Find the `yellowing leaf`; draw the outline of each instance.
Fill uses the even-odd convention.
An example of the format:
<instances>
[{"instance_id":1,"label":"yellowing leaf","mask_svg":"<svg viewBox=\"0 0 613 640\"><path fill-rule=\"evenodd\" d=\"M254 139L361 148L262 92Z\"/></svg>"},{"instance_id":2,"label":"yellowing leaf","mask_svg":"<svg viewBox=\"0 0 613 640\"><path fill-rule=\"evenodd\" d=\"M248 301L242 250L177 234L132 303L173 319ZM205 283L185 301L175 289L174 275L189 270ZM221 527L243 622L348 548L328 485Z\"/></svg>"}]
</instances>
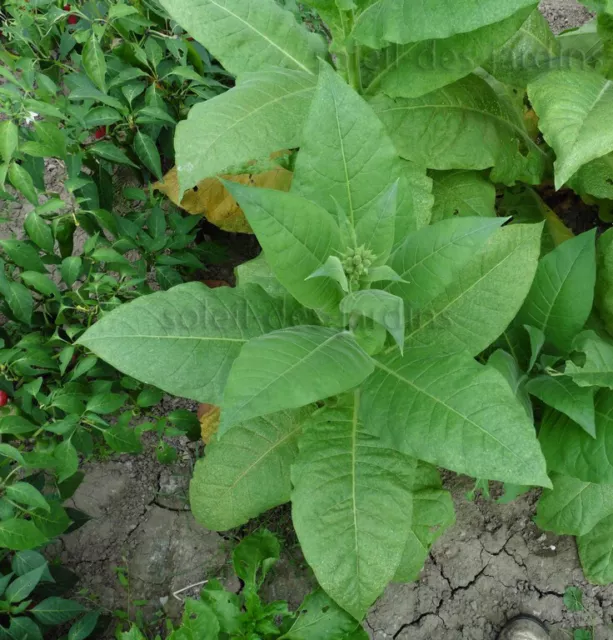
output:
<instances>
[{"instance_id":1,"label":"yellowing leaf","mask_svg":"<svg viewBox=\"0 0 613 640\"><path fill-rule=\"evenodd\" d=\"M198 406L198 417L200 421L202 438L205 444L209 444L218 429L220 421L220 407L215 405L203 403Z\"/></svg>"},{"instance_id":2,"label":"yellowing leaf","mask_svg":"<svg viewBox=\"0 0 613 640\"><path fill-rule=\"evenodd\" d=\"M152 186L166 195L171 201L191 214L203 214L207 220L224 231L242 233L253 233L241 209L236 201L219 180L224 179L244 185L288 191L291 185L293 173L279 166L266 172L253 174L248 173L236 175L227 175L204 179L194 188L187 191L179 204L178 200L179 188L176 167L170 170L164 177L163 182L157 182Z\"/></svg>"}]
</instances>

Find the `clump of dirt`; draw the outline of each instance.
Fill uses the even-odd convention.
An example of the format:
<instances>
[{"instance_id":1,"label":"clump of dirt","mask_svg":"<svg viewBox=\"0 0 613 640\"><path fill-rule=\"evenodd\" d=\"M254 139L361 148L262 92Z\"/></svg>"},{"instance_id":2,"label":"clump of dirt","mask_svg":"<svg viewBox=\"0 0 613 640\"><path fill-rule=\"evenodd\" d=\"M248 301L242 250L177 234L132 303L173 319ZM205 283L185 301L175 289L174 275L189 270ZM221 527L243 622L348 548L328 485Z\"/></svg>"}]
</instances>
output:
<instances>
[{"instance_id":1,"label":"clump of dirt","mask_svg":"<svg viewBox=\"0 0 613 640\"><path fill-rule=\"evenodd\" d=\"M586 204L579 195L570 189L561 189L557 191L551 186L544 186L539 189L539 193L544 202L546 203L575 235L588 231L592 229L596 228L598 234L602 233L611 227L610 223L603 222L599 216L599 207L595 205Z\"/></svg>"},{"instance_id":2,"label":"clump of dirt","mask_svg":"<svg viewBox=\"0 0 613 640\"><path fill-rule=\"evenodd\" d=\"M565 30L581 26L592 18L592 14L582 5L576 0L542 0L539 8L550 24L553 31L557 34Z\"/></svg>"}]
</instances>

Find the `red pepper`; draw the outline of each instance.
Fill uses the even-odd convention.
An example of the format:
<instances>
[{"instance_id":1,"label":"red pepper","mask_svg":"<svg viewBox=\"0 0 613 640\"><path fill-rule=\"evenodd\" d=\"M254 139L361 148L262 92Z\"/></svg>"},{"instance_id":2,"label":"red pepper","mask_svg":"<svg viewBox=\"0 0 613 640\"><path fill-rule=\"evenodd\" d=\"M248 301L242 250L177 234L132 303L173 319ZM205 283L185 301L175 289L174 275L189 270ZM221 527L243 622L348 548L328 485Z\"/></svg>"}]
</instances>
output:
<instances>
[{"instance_id":1,"label":"red pepper","mask_svg":"<svg viewBox=\"0 0 613 640\"><path fill-rule=\"evenodd\" d=\"M66 4L65 6L64 4L63 10L65 11L69 11L71 10L71 6L70 4Z\"/></svg>"},{"instance_id":2,"label":"red pepper","mask_svg":"<svg viewBox=\"0 0 613 640\"><path fill-rule=\"evenodd\" d=\"M79 20L78 16L74 15L70 15L67 20L67 23L70 25L75 25L77 24Z\"/></svg>"},{"instance_id":3,"label":"red pepper","mask_svg":"<svg viewBox=\"0 0 613 640\"><path fill-rule=\"evenodd\" d=\"M1 390L0 391L0 407L1 407L5 406L8 402L8 398L9 399L8 395L5 391Z\"/></svg>"},{"instance_id":4,"label":"red pepper","mask_svg":"<svg viewBox=\"0 0 613 640\"><path fill-rule=\"evenodd\" d=\"M107 130L106 126L99 126L95 131L94 135L96 140L98 140L106 136L107 132Z\"/></svg>"}]
</instances>

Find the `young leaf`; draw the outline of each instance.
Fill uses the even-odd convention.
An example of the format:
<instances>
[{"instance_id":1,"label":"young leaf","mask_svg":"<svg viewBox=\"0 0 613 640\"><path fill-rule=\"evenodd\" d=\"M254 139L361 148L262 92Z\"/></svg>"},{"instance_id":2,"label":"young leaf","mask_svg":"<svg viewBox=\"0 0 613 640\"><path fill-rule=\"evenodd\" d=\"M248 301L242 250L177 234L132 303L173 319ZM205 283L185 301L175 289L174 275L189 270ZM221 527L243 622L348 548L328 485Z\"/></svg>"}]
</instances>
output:
<instances>
[{"instance_id":1,"label":"young leaf","mask_svg":"<svg viewBox=\"0 0 613 640\"><path fill-rule=\"evenodd\" d=\"M40 508L46 511L50 511L50 507L45 498L33 485L27 482L17 482L5 488L7 497L14 501L32 508Z\"/></svg>"},{"instance_id":2,"label":"young leaf","mask_svg":"<svg viewBox=\"0 0 613 640\"><path fill-rule=\"evenodd\" d=\"M565 414L584 429L593 439L596 435L594 407L594 388L579 387L567 376L554 376L543 375L532 379L527 383L526 388L529 393L538 398L544 403Z\"/></svg>"},{"instance_id":3,"label":"young leaf","mask_svg":"<svg viewBox=\"0 0 613 640\"><path fill-rule=\"evenodd\" d=\"M342 409L323 409L305 427L300 442L300 452L292 471L294 490L292 497L292 514L295 528L305 556L322 587L342 607L357 619L361 619L369 607L393 578L405 548L411 524L412 502L411 485L415 468L415 461L385 446L381 441L368 434L358 418L358 406Z\"/></svg>"},{"instance_id":4,"label":"young leaf","mask_svg":"<svg viewBox=\"0 0 613 640\"><path fill-rule=\"evenodd\" d=\"M613 343L607 338L602 337L590 329L579 334L573 342L573 351L584 354L584 360L579 364L572 360L567 360L565 369L565 373L572 378L575 383L582 387L588 387L595 386L613 389Z\"/></svg>"},{"instance_id":5,"label":"young leaf","mask_svg":"<svg viewBox=\"0 0 613 640\"><path fill-rule=\"evenodd\" d=\"M351 333L327 327L301 326L277 331L251 340L243 347L230 372L225 389L222 410L221 433L236 424L251 418L286 409L298 408L319 400L342 393L360 384L373 370L372 361L358 345Z\"/></svg>"},{"instance_id":6,"label":"young leaf","mask_svg":"<svg viewBox=\"0 0 613 640\"><path fill-rule=\"evenodd\" d=\"M512 355L501 349L497 349L489 358L486 366L495 368L505 379L514 395L522 405L530 421L534 419L531 399L526 389L526 384L527 377L521 369L516 359Z\"/></svg>"},{"instance_id":7,"label":"young leaf","mask_svg":"<svg viewBox=\"0 0 613 640\"><path fill-rule=\"evenodd\" d=\"M89 77L100 90L106 93L106 87L105 80L107 67L104 54L96 36L94 35L87 39L84 45L82 58L83 62L83 67Z\"/></svg>"},{"instance_id":8,"label":"young leaf","mask_svg":"<svg viewBox=\"0 0 613 640\"><path fill-rule=\"evenodd\" d=\"M340 286L335 282L326 278L308 279L330 256L341 251L340 232L332 216L318 205L291 193L249 187L226 181L225 186L240 204L266 255L269 264L279 281L298 301L309 308L329 310L336 309L341 296Z\"/></svg>"},{"instance_id":9,"label":"young leaf","mask_svg":"<svg viewBox=\"0 0 613 640\"><path fill-rule=\"evenodd\" d=\"M531 351L529 364L527 371L529 373L531 372L545 343L545 334L541 329L528 325L524 325L524 328L527 332L529 336L530 346Z\"/></svg>"},{"instance_id":10,"label":"young leaf","mask_svg":"<svg viewBox=\"0 0 613 640\"><path fill-rule=\"evenodd\" d=\"M43 250L49 253L53 253L54 244L54 240L51 228L35 211L31 211L27 215L24 221L24 228L29 238Z\"/></svg>"},{"instance_id":11,"label":"young leaf","mask_svg":"<svg viewBox=\"0 0 613 640\"><path fill-rule=\"evenodd\" d=\"M550 470L585 481L613 485L613 446L608 435L613 425L613 401L608 391L599 391L596 397L595 412L596 417L595 434L591 435L566 416L556 411L548 411L543 418L539 435L539 439Z\"/></svg>"},{"instance_id":12,"label":"young leaf","mask_svg":"<svg viewBox=\"0 0 613 640\"><path fill-rule=\"evenodd\" d=\"M150 137L139 130L136 134L134 141L134 150L147 169L153 173L159 180L162 180L162 169L160 156L155 143Z\"/></svg>"},{"instance_id":13,"label":"young leaf","mask_svg":"<svg viewBox=\"0 0 613 640\"><path fill-rule=\"evenodd\" d=\"M372 99L371 104L385 126L401 156L421 166L439 170L466 169L480 170L493 167L491 181L512 184L518 179L533 184L538 183L549 161L546 155L530 137L520 113L499 97L486 81L475 75L470 75L449 86L420 97L411 99L400 98L394 99L381 94Z\"/></svg>"},{"instance_id":14,"label":"young leaf","mask_svg":"<svg viewBox=\"0 0 613 640\"><path fill-rule=\"evenodd\" d=\"M36 526L32 521L14 518L11 518L0 522L0 546L10 550L28 550L39 546L47 542L47 538Z\"/></svg>"},{"instance_id":15,"label":"young leaf","mask_svg":"<svg viewBox=\"0 0 613 640\"><path fill-rule=\"evenodd\" d=\"M10 120L3 120L0 124L0 157L6 165L12 158L14 153L18 147L19 135L19 129L17 125Z\"/></svg>"},{"instance_id":16,"label":"young leaf","mask_svg":"<svg viewBox=\"0 0 613 640\"><path fill-rule=\"evenodd\" d=\"M499 230L488 241L479 253L461 269L455 280L438 296L430 303L410 314L405 334L405 347L430 347L450 353L465 350L476 356L503 333L516 315L532 284L538 261L542 225L512 225Z\"/></svg>"},{"instance_id":17,"label":"young leaf","mask_svg":"<svg viewBox=\"0 0 613 640\"><path fill-rule=\"evenodd\" d=\"M254 594L262 584L268 572L280 557L280 544L278 538L266 529L257 531L243 539L236 547L232 554L233 567L236 574L244 583L246 589Z\"/></svg>"},{"instance_id":18,"label":"young leaf","mask_svg":"<svg viewBox=\"0 0 613 640\"><path fill-rule=\"evenodd\" d=\"M545 462L537 442L533 426L502 376L492 368L482 366L464 353L446 357L435 350L410 349L404 356L387 356L377 363L377 370L363 385L362 418L388 445L424 461L475 477L492 479L519 484L550 486L546 473Z\"/></svg>"},{"instance_id":19,"label":"young leaf","mask_svg":"<svg viewBox=\"0 0 613 640\"><path fill-rule=\"evenodd\" d=\"M70 288L74 284L81 274L82 266L82 259L77 256L72 257L63 258L60 270L61 276L66 285Z\"/></svg>"},{"instance_id":20,"label":"young leaf","mask_svg":"<svg viewBox=\"0 0 613 640\"><path fill-rule=\"evenodd\" d=\"M358 19L353 35L361 42L372 48L380 48L383 41L392 42L401 44L426 40L447 38L456 34L471 32L484 26L499 22L527 7L534 6L534 0L483 0L477 7L471 3L460 3L450 0L434 3L424 0L377 0Z\"/></svg>"},{"instance_id":21,"label":"young leaf","mask_svg":"<svg viewBox=\"0 0 613 640\"><path fill-rule=\"evenodd\" d=\"M433 193L435 200L432 215L432 223L455 216L462 217L478 216L485 217L495 217L496 213L495 209L496 191L494 185L481 174L474 171L452 171L448 172L432 172L433 184Z\"/></svg>"},{"instance_id":22,"label":"young leaf","mask_svg":"<svg viewBox=\"0 0 613 640\"><path fill-rule=\"evenodd\" d=\"M325 55L323 43L298 24L292 13L283 9L273 0L205 0L197 4L186 3L181 0L162 0L161 3L168 13L211 53L233 75L251 71L258 71L265 67L284 67L312 74L317 68L317 58Z\"/></svg>"},{"instance_id":23,"label":"young leaf","mask_svg":"<svg viewBox=\"0 0 613 640\"><path fill-rule=\"evenodd\" d=\"M86 610L84 606L74 601L56 597L51 597L44 600L40 603L30 610L37 621L43 624L55 626L67 622Z\"/></svg>"},{"instance_id":24,"label":"young leaf","mask_svg":"<svg viewBox=\"0 0 613 640\"><path fill-rule=\"evenodd\" d=\"M555 163L555 183L557 189L561 188L582 166L593 160L613 151L613 132L603 124L613 119L613 82L594 72L582 71L560 70L542 75L529 85L528 89L530 100L539 118L539 126L548 142L556 152L557 159Z\"/></svg>"},{"instance_id":25,"label":"young leaf","mask_svg":"<svg viewBox=\"0 0 613 640\"><path fill-rule=\"evenodd\" d=\"M582 567L586 578L590 583L603 585L607 585L613 582L613 513L598 522L589 532L577 538L577 544Z\"/></svg>"},{"instance_id":26,"label":"young leaf","mask_svg":"<svg viewBox=\"0 0 613 640\"><path fill-rule=\"evenodd\" d=\"M546 531L552 531L559 535L570 535L581 536L590 532L599 522L613 514L613 485L596 484L585 482L575 478L554 473L551 477L553 484L553 489L544 491L538 503L535 521L538 527Z\"/></svg>"},{"instance_id":27,"label":"young leaf","mask_svg":"<svg viewBox=\"0 0 613 640\"><path fill-rule=\"evenodd\" d=\"M329 256L325 263L306 278L308 280L314 278L326 277L338 282L344 292L348 292L349 286L343 266L340 260L337 256Z\"/></svg>"},{"instance_id":28,"label":"young leaf","mask_svg":"<svg viewBox=\"0 0 613 640\"><path fill-rule=\"evenodd\" d=\"M592 309L596 276L595 247L595 230L580 235L563 243L540 260L532 287L517 317L517 323L530 325L543 331L547 341L563 352L568 351L574 338L583 327Z\"/></svg>"},{"instance_id":29,"label":"young leaf","mask_svg":"<svg viewBox=\"0 0 613 640\"><path fill-rule=\"evenodd\" d=\"M302 127L307 115L315 86L315 79L311 74L281 69L271 69L247 75L239 79L235 87L212 99L197 104L190 112L187 119L179 123L176 130L175 141L180 186L179 195L205 178L221 173L230 167L266 156L278 150L298 147L302 141Z\"/></svg>"},{"instance_id":30,"label":"young leaf","mask_svg":"<svg viewBox=\"0 0 613 640\"><path fill-rule=\"evenodd\" d=\"M87 331L79 341L122 372L173 394L219 405L232 362L249 339L288 326L313 323L315 317L288 298L270 298L260 287L253 285L234 290L228 287L210 289L199 283L188 283L169 290L142 297L107 314Z\"/></svg>"},{"instance_id":31,"label":"young leaf","mask_svg":"<svg viewBox=\"0 0 613 640\"><path fill-rule=\"evenodd\" d=\"M475 252L479 250L490 237L504 223L504 219L454 218L426 227L415 233L408 236L393 254L390 264L404 282L387 285L386 289L402 298L413 308L419 308L430 302L450 285L460 269L475 256Z\"/></svg>"},{"instance_id":32,"label":"young leaf","mask_svg":"<svg viewBox=\"0 0 613 640\"><path fill-rule=\"evenodd\" d=\"M90 636L96 627L100 614L98 611L92 611L87 613L72 625L68 634L68 640L84 640ZM113 5L113 7L120 7L126 5Z\"/></svg>"},{"instance_id":33,"label":"young leaf","mask_svg":"<svg viewBox=\"0 0 613 640\"><path fill-rule=\"evenodd\" d=\"M25 600L36 587L40 581L44 573L47 569L47 565L44 564L24 574L13 581L6 590L4 597L11 604L17 603Z\"/></svg>"},{"instance_id":34,"label":"young leaf","mask_svg":"<svg viewBox=\"0 0 613 640\"><path fill-rule=\"evenodd\" d=\"M401 298L385 291L377 290L364 290L351 293L342 300L340 306L340 311L348 316L354 313L367 317L382 325L394 339L402 353L404 345L404 303Z\"/></svg>"},{"instance_id":35,"label":"young leaf","mask_svg":"<svg viewBox=\"0 0 613 640\"><path fill-rule=\"evenodd\" d=\"M30 202L35 206L39 205L37 192L32 178L26 169L16 162L12 162L9 166L8 173L8 177L13 187L22 193L26 198Z\"/></svg>"},{"instance_id":36,"label":"young leaf","mask_svg":"<svg viewBox=\"0 0 613 640\"><path fill-rule=\"evenodd\" d=\"M195 518L207 528L218 531L225 531L244 524L267 510L289 501L291 494L290 467L298 451L297 442L304 421L314 408L313 407L281 412L261 418L256 418L235 426L219 439L214 439L207 447L205 457L197 462L190 486L190 504Z\"/></svg>"}]
</instances>

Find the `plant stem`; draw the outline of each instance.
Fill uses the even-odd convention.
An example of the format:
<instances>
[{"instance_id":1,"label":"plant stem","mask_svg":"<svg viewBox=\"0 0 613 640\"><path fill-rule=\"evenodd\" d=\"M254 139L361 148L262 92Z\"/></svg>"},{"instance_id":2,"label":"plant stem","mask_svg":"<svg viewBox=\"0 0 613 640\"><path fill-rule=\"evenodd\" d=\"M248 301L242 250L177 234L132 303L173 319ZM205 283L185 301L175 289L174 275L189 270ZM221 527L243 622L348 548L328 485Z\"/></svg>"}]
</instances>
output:
<instances>
[{"instance_id":1,"label":"plant stem","mask_svg":"<svg viewBox=\"0 0 613 640\"><path fill-rule=\"evenodd\" d=\"M354 25L354 14L352 10L348 15L348 19L344 25L344 29L345 37L347 42L346 47L348 59L348 75L349 83L360 95L363 91L361 73L361 56L360 45L351 36Z\"/></svg>"}]
</instances>

